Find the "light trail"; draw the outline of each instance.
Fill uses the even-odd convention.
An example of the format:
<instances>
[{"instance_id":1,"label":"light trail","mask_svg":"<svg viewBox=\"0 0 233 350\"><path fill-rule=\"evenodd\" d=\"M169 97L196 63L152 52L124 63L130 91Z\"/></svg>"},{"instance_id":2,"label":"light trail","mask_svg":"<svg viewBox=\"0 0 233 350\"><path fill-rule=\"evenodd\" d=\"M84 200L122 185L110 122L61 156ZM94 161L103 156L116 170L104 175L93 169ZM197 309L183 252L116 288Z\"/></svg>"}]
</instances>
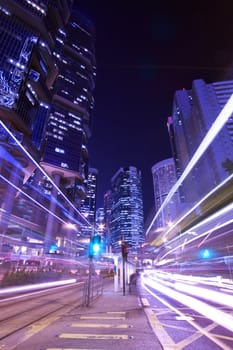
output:
<instances>
[{"instance_id":1,"label":"light trail","mask_svg":"<svg viewBox=\"0 0 233 350\"><path fill-rule=\"evenodd\" d=\"M220 339L216 338L215 334L213 334L204 327L196 322L192 318L187 317L185 313L184 313L178 308L175 307L170 303L163 298L159 296L153 292L144 284L143 285L143 286L147 292L153 296L154 298L158 300L169 309L173 311L173 312L181 317L181 319L185 319L187 323L189 323L193 328L197 330L199 335L202 336L202 335L211 340L214 344L218 345L220 349L229 350L233 349L232 348L226 345ZM215 329L215 324L213 326ZM160 332L158 335L159 336Z\"/></svg>"},{"instance_id":2,"label":"light trail","mask_svg":"<svg viewBox=\"0 0 233 350\"><path fill-rule=\"evenodd\" d=\"M175 237L173 241L175 241L186 235L191 231L196 231L207 223L210 223L215 219L233 210L233 203L229 204L229 205L210 216L191 228L183 233L178 237ZM213 229L212 226L211 228L199 234L189 238L185 244L187 245L194 242L202 237L204 237L211 233L212 233ZM160 258L160 260L164 259L166 256L182 247L184 243L183 242L179 245L178 245L172 249L171 249L165 253ZM232 218L228 220L223 223L217 225L214 229L216 230L226 226L227 225L232 223L233 221L233 216ZM171 239L170 244L173 243Z\"/></svg>"},{"instance_id":3,"label":"light trail","mask_svg":"<svg viewBox=\"0 0 233 350\"><path fill-rule=\"evenodd\" d=\"M154 281L149 278L146 278L143 274L142 279L143 284L157 290L161 293L177 301L204 316L216 323L229 330L233 333L233 316L222 311L202 301L190 296L172 289L163 285L162 283ZM147 291L151 294L156 297L156 295L151 290L147 288ZM189 288L193 288L193 286L189 286ZM225 294L222 293L223 296L225 297ZM205 289L205 293L207 292Z\"/></svg>"},{"instance_id":4,"label":"light trail","mask_svg":"<svg viewBox=\"0 0 233 350\"><path fill-rule=\"evenodd\" d=\"M188 164L181 176L175 184L171 189L161 206L155 215L153 219L146 232L146 236L148 234L154 223L160 213L169 202L172 197L187 176L207 149L211 143L225 124L232 114L233 112L233 93L228 101L219 114L199 146Z\"/></svg>"},{"instance_id":5,"label":"light trail","mask_svg":"<svg viewBox=\"0 0 233 350\"><path fill-rule=\"evenodd\" d=\"M217 186L209 192L202 198L190 209L180 218L171 226L167 229L164 235L165 236L176 226L181 222L190 214L196 209L207 199L216 192L224 186L225 184L233 179L233 174L228 177L228 178L224 180ZM189 230L190 232L190 229Z\"/></svg>"},{"instance_id":6,"label":"light trail","mask_svg":"<svg viewBox=\"0 0 233 350\"><path fill-rule=\"evenodd\" d=\"M91 227L91 225L90 223L85 217L68 199L54 182L44 170L36 161L17 139L13 134L1 120L0 119L0 124L12 138L23 152L43 174L50 182L56 189L58 192L65 200L83 220L87 225L86 226ZM85 226L85 225L82 224L84 223L78 222L80 225Z\"/></svg>"},{"instance_id":7,"label":"light trail","mask_svg":"<svg viewBox=\"0 0 233 350\"><path fill-rule=\"evenodd\" d=\"M208 278L203 278L200 276L194 276L174 274L166 273L161 274L157 272L155 275L151 274L151 279L171 287L179 291L184 292L187 294L197 296L197 297L211 301L215 303L233 308L233 304L232 289L229 289L229 287L233 287L232 283L225 286L224 282L221 283L217 276L215 282L212 277L210 284ZM226 293L209 288L206 286L210 286L215 288L224 287L228 288ZM205 287L201 286L199 285L204 285Z\"/></svg>"},{"instance_id":8,"label":"light trail","mask_svg":"<svg viewBox=\"0 0 233 350\"><path fill-rule=\"evenodd\" d=\"M11 186L13 187L22 194L26 197L31 201L40 207L45 211L47 212L57 219L61 222L65 224L67 224L68 223L54 213L41 204L18 187L2 175L0 175L0 178L4 180L6 182Z\"/></svg>"},{"instance_id":9,"label":"light trail","mask_svg":"<svg viewBox=\"0 0 233 350\"><path fill-rule=\"evenodd\" d=\"M75 279L68 279L70 280L65 280L52 282L48 282L30 285L24 286L12 287L4 288L0 289L0 295L6 295L10 294L15 293L25 292L38 289L43 289L60 286L63 286L76 283L78 281Z\"/></svg>"},{"instance_id":10,"label":"light trail","mask_svg":"<svg viewBox=\"0 0 233 350\"><path fill-rule=\"evenodd\" d=\"M179 282L175 282L174 287L175 289L186 293L190 295L196 296L209 301L226 306L233 308L233 299L232 295L216 291L215 291L205 288L192 285L192 287L183 283Z\"/></svg>"}]
</instances>

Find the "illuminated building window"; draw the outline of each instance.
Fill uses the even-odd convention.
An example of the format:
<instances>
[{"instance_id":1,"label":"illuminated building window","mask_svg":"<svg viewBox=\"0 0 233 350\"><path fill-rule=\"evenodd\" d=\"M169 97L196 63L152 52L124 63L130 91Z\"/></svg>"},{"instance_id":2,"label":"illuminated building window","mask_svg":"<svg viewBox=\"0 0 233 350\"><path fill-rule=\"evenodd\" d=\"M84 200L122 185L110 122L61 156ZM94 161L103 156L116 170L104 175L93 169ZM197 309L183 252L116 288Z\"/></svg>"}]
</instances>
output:
<instances>
[{"instance_id":1,"label":"illuminated building window","mask_svg":"<svg viewBox=\"0 0 233 350\"><path fill-rule=\"evenodd\" d=\"M63 149L56 147L55 148L55 152L63 154L65 154L65 153L64 149Z\"/></svg>"}]
</instances>

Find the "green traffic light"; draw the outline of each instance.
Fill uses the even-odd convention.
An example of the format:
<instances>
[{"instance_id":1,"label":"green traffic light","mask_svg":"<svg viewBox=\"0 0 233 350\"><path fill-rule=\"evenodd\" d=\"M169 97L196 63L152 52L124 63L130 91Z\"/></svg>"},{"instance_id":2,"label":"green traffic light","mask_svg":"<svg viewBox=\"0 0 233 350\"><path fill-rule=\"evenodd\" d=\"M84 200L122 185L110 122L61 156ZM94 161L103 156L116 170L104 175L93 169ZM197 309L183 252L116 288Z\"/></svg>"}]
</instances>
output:
<instances>
[{"instance_id":1,"label":"green traffic light","mask_svg":"<svg viewBox=\"0 0 233 350\"><path fill-rule=\"evenodd\" d=\"M93 248L93 252L96 254L100 252L100 245L98 243L94 243Z\"/></svg>"},{"instance_id":2,"label":"green traffic light","mask_svg":"<svg viewBox=\"0 0 233 350\"><path fill-rule=\"evenodd\" d=\"M101 250L101 236L99 235L94 235L91 239L90 243L90 247L89 256L92 257L95 255L96 255L100 254Z\"/></svg>"}]
</instances>

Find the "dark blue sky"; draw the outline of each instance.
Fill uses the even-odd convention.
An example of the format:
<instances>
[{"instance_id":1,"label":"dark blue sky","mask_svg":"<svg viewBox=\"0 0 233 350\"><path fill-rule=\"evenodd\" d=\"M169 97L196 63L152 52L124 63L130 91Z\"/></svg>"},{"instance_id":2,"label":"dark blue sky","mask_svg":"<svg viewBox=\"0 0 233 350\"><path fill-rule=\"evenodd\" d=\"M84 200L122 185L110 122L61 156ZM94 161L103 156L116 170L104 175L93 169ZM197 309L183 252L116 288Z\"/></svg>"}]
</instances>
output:
<instances>
[{"instance_id":1,"label":"dark blue sky","mask_svg":"<svg viewBox=\"0 0 233 350\"><path fill-rule=\"evenodd\" d=\"M200 1L174 1L158 0L141 2L122 0L114 1L84 0L75 2L78 8L94 22L96 31L97 82L94 94L95 98L95 106L93 130L93 135L89 142L90 158L90 165L99 169L98 206L103 206L103 195L110 187L111 178L121 166L135 166L142 171L145 215L147 217L153 205L153 192L151 168L155 163L171 156L170 146L167 131L167 117L171 115L173 96L176 90L184 88L190 89L193 80L202 78L208 83L219 80L233 77L229 72L229 68L232 64L233 52L233 29L232 22L233 4L232 0L224 0L220 2L204 0Z\"/></svg>"}]
</instances>

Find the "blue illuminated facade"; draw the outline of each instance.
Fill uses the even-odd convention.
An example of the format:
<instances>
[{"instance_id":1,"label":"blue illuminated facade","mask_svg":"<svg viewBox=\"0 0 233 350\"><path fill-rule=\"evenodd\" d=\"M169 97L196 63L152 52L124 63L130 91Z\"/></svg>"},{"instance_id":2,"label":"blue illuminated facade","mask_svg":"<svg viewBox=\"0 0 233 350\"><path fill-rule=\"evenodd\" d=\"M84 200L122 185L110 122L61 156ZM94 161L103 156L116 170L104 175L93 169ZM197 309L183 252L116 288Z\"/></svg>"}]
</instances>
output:
<instances>
[{"instance_id":1,"label":"blue illuminated facade","mask_svg":"<svg viewBox=\"0 0 233 350\"><path fill-rule=\"evenodd\" d=\"M192 89L188 90L185 89L176 91L173 102L172 125L172 133L170 132L171 143L176 167L177 176L180 177L202 141L230 97L233 92L233 80L215 82L210 84L205 83L203 80L193 80ZM184 202L192 204L205 195L228 177L229 173L224 165L233 161L233 117L231 116L226 124L218 134L201 158L192 170L179 189L181 202Z\"/></svg>"},{"instance_id":2,"label":"blue illuminated facade","mask_svg":"<svg viewBox=\"0 0 233 350\"><path fill-rule=\"evenodd\" d=\"M31 209L29 199L32 191L36 189L36 199L50 211L62 216L68 210L72 210L63 220L67 220L74 217L74 212L79 207L86 194L85 181L88 175L89 160L88 149L88 140L91 135L92 115L94 104L93 92L95 85L95 31L92 23L73 8L73 0L37 0L33 1L21 0L0 0L0 54L0 119L13 135L49 176L37 169L30 157L25 157L14 139L6 131L0 124L0 163L1 172L6 179L10 178L12 183L19 188L24 188L30 194L28 198L24 196L18 196L15 202L16 188L8 187L0 181L0 204L7 214L8 218L4 219L0 228L0 237L7 232L7 227L11 212L17 213L17 202L20 207L21 212L27 207L26 221L32 220L38 222L36 229L45 235L46 244L51 245L56 240L64 241L64 229L59 221L55 224L50 215L44 212L35 205ZM74 206L72 209L54 204L59 202L61 195L50 183L50 178ZM69 236L69 242L76 241L78 237L74 234ZM5 185L8 192L7 200L2 189ZM4 153L1 148L4 143ZM30 226L30 222L24 224ZM72 248L74 254L76 248ZM53 208L51 205L53 197Z\"/></svg>"},{"instance_id":3,"label":"blue illuminated facade","mask_svg":"<svg viewBox=\"0 0 233 350\"><path fill-rule=\"evenodd\" d=\"M55 170L61 172L63 178L70 178L70 184L67 185L67 192L73 196L72 199L76 201L76 205L81 204L75 192L80 193L83 184L88 175L88 140L91 135L92 115L94 104L93 91L95 87L95 77L96 73L95 60L95 51L94 46L95 34L92 23L76 11L72 11L68 21L58 30L54 39L56 43L56 49L55 54L57 65L59 71L53 89L53 97L46 135L45 148L41 164L51 175Z\"/></svg>"},{"instance_id":4,"label":"blue illuminated facade","mask_svg":"<svg viewBox=\"0 0 233 350\"><path fill-rule=\"evenodd\" d=\"M52 54L53 43L48 33L48 29L46 19L49 19L48 1L42 1L36 4L22 0L18 1L0 1L0 20L1 28L0 45L1 49L0 62L0 108L1 118L20 141L32 150L33 154L39 159L42 149L45 132L45 128L49 113L51 99L52 95L50 90L56 76L55 61Z\"/></svg>"},{"instance_id":5,"label":"blue illuminated facade","mask_svg":"<svg viewBox=\"0 0 233 350\"><path fill-rule=\"evenodd\" d=\"M173 158L168 158L153 165L152 170L153 185L154 193L155 213L157 213L165 200L172 187L173 187L177 180L175 165ZM178 215L178 211L180 203L178 193L175 193L169 203L164 209L162 209L156 220L156 228L158 231L166 228L176 219Z\"/></svg>"},{"instance_id":6,"label":"blue illuminated facade","mask_svg":"<svg viewBox=\"0 0 233 350\"><path fill-rule=\"evenodd\" d=\"M122 248L120 242L123 238L131 249L137 251L141 246L144 241L143 230L144 216L143 209L142 190L141 171L135 167L131 166L129 167L120 168L112 178L111 181L111 202L110 225L111 245L113 251L118 251Z\"/></svg>"}]
</instances>

